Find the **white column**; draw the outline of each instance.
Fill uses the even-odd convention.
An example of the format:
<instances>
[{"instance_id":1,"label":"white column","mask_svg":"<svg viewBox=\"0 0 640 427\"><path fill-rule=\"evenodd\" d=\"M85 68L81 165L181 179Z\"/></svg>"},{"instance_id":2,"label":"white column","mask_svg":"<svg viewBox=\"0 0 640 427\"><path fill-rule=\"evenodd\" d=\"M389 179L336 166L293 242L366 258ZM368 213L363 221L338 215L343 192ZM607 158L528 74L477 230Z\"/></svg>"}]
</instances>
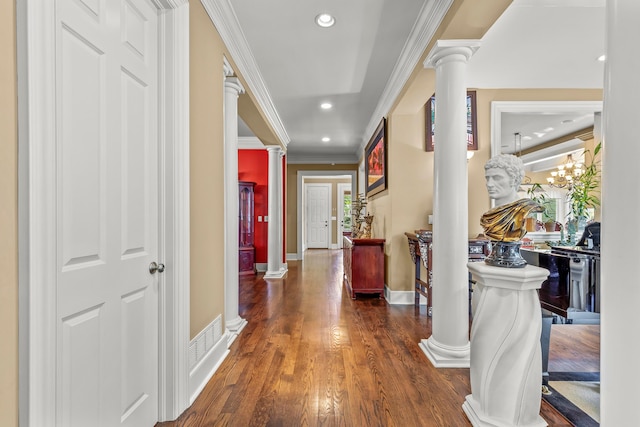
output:
<instances>
[{"instance_id":1,"label":"white column","mask_svg":"<svg viewBox=\"0 0 640 427\"><path fill-rule=\"evenodd\" d=\"M466 127L466 64L481 42L473 40L439 40L426 59L424 67L436 67L436 100L434 164L434 183L432 307L432 336L421 341L420 346L435 367L469 367L469 342L468 273L467 269L468 255L468 195Z\"/></svg>"},{"instance_id":2,"label":"white column","mask_svg":"<svg viewBox=\"0 0 640 427\"><path fill-rule=\"evenodd\" d=\"M640 295L638 283L638 258L632 235L640 210L640 191L637 178L640 147L638 141L638 100L640 96L640 56L634 51L635 41L640 39L640 26L637 21L640 16L640 2L625 0L607 0L606 5L606 60L605 64L602 155L601 222L602 233L601 242L602 263L601 276L601 380L600 423L604 426L621 426L634 424L633 420L640 420L637 389L640 379L640 365L634 361L634 355L640 354L640 343L635 332L639 323L635 316Z\"/></svg>"},{"instance_id":3,"label":"white column","mask_svg":"<svg viewBox=\"0 0 640 427\"><path fill-rule=\"evenodd\" d=\"M282 227L281 223L282 197L281 161L282 157L282 149L278 146L266 147L269 155L268 198L268 260L267 270L264 276L265 279L276 279L283 278L286 272L282 265Z\"/></svg>"},{"instance_id":4,"label":"white column","mask_svg":"<svg viewBox=\"0 0 640 427\"><path fill-rule=\"evenodd\" d=\"M462 408L474 427L494 427L498 426L523 427L540 427L548 425L539 415L541 403L542 363L541 342L542 316L538 290L550 271L529 264L523 268L507 268L490 266L484 263L469 263L468 267L477 280L477 288L473 299L478 301L474 314L471 338L471 353L470 378L472 394L467 396Z\"/></svg>"},{"instance_id":5,"label":"white column","mask_svg":"<svg viewBox=\"0 0 640 427\"><path fill-rule=\"evenodd\" d=\"M224 84L225 93L224 100L224 195L225 217L225 252L224 256L225 264L224 276L225 282L225 326L229 334L228 346L229 346L248 322L239 316L239 200L238 177L238 132L237 107L239 94L244 92L244 88L236 77L226 77Z\"/></svg>"}]
</instances>

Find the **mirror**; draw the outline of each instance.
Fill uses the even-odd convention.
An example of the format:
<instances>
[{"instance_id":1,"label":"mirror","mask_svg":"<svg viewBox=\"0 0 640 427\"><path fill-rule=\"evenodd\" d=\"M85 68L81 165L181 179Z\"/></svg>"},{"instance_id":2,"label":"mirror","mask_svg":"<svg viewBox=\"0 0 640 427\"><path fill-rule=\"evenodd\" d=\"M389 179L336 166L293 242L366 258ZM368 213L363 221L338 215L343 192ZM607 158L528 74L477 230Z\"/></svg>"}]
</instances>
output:
<instances>
[{"instance_id":1,"label":"mirror","mask_svg":"<svg viewBox=\"0 0 640 427\"><path fill-rule=\"evenodd\" d=\"M491 105L491 157L504 153L517 154L521 153L527 173L551 170L564 160L568 154L581 154L584 147L584 140L579 137L590 139L595 127L599 127L599 123L595 123L594 117L599 118L599 114L602 110L602 101L494 101Z\"/></svg>"},{"instance_id":2,"label":"mirror","mask_svg":"<svg viewBox=\"0 0 640 427\"><path fill-rule=\"evenodd\" d=\"M585 141L592 139L594 134L600 139L599 135L602 101L494 101L491 105L491 157L501 154L516 154L522 156L527 176L534 176L538 173L545 175L564 161L570 153L576 161L581 157L585 148ZM537 175L538 179L532 181L541 183L548 198L555 200L555 215L557 221L564 223L569 207L566 200L567 188L554 188L547 185L541 175ZM527 192L528 186L523 183L521 197L528 197ZM531 237L535 238L540 233L531 233Z\"/></svg>"}]
</instances>

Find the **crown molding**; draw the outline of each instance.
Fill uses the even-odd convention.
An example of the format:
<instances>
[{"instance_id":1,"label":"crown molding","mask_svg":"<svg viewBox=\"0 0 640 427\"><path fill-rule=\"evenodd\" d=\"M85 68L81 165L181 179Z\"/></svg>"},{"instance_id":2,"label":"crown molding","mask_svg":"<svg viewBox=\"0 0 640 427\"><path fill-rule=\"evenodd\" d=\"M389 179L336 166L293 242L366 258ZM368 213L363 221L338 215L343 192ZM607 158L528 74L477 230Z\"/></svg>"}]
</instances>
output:
<instances>
[{"instance_id":1,"label":"crown molding","mask_svg":"<svg viewBox=\"0 0 640 427\"><path fill-rule=\"evenodd\" d=\"M355 155L358 159L362 154L367 143L383 117L387 115L418 63L454 0L437 0L425 3L419 14L408 38L382 94L371 118L362 141Z\"/></svg>"},{"instance_id":2,"label":"crown molding","mask_svg":"<svg viewBox=\"0 0 640 427\"><path fill-rule=\"evenodd\" d=\"M229 52L232 59L238 68L237 72L242 76L256 100L281 143L285 147L289 144L290 139L279 116L251 51L229 0L200 0L212 22L216 28Z\"/></svg>"}]
</instances>

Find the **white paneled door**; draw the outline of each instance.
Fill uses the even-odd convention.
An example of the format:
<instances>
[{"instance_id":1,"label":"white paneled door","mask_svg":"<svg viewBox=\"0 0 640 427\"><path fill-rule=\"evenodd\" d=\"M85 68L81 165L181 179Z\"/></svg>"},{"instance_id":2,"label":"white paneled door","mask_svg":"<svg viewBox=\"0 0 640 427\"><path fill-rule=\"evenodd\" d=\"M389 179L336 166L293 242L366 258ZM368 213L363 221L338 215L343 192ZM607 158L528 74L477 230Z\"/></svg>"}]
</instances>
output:
<instances>
[{"instance_id":1,"label":"white paneled door","mask_svg":"<svg viewBox=\"0 0 640 427\"><path fill-rule=\"evenodd\" d=\"M158 415L158 273L150 274L149 264L158 260L158 211L157 12L150 0L56 0L56 139L57 269L57 338L56 389L57 424L61 426L154 426Z\"/></svg>"},{"instance_id":2,"label":"white paneled door","mask_svg":"<svg viewBox=\"0 0 640 427\"><path fill-rule=\"evenodd\" d=\"M319 183L308 183L306 186L306 212L307 232L306 234L307 242L306 248L329 248L330 216L330 206L331 184Z\"/></svg>"}]
</instances>

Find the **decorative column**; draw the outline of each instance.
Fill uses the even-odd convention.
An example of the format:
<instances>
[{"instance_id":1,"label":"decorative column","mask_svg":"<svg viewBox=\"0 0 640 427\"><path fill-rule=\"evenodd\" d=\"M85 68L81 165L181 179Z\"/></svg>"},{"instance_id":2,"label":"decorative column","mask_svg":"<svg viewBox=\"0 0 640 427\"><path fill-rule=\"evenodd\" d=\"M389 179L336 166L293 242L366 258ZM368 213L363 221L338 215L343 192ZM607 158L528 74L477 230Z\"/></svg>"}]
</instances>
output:
<instances>
[{"instance_id":1,"label":"decorative column","mask_svg":"<svg viewBox=\"0 0 640 427\"><path fill-rule=\"evenodd\" d=\"M282 200L282 166L281 162L283 152L279 146L269 146L267 149L269 157L268 194L268 258L267 271L264 276L265 279L278 279L283 278L286 273L281 261L282 257L282 225L281 220Z\"/></svg>"},{"instance_id":2,"label":"decorative column","mask_svg":"<svg viewBox=\"0 0 640 427\"><path fill-rule=\"evenodd\" d=\"M637 20L640 15L640 1L607 0L605 21L606 58L604 73L604 108L602 116L602 144L601 231L601 352L601 388L600 423L604 426L620 426L632 424L639 416L637 393L629 391L636 390L640 380L640 366L634 362L632 355L640 353L640 342L633 331L638 322L630 319L637 310L637 303L640 299L640 288L635 280L638 275L638 258L632 245L624 246L620 242L630 242L629 233L637 222L640 209L640 195L635 177L640 151L640 146L634 142L638 139L637 101L640 97L640 58L634 51L634 41L640 37L640 27Z\"/></svg>"},{"instance_id":3,"label":"decorative column","mask_svg":"<svg viewBox=\"0 0 640 427\"><path fill-rule=\"evenodd\" d=\"M226 77L224 84L225 93L224 98L224 197L225 217L224 221L225 251L224 255L225 267L224 273L225 287L225 326L229 334L228 346L230 346L240 332L246 326L247 321L239 316L239 200L238 177L238 125L237 114L238 96L245 91L237 77Z\"/></svg>"},{"instance_id":4,"label":"decorative column","mask_svg":"<svg viewBox=\"0 0 640 427\"><path fill-rule=\"evenodd\" d=\"M467 396L463 408L473 426L493 427L500 426L547 426L546 422L539 416L541 400L542 368L542 358L540 338L542 326L542 314L537 290L548 276L549 271L539 267L528 265L523 268L504 268L491 266L481 262L467 264L477 281L477 288L473 295L478 304L474 315L471 336L471 352L470 377L472 394Z\"/></svg>"},{"instance_id":5,"label":"decorative column","mask_svg":"<svg viewBox=\"0 0 640 427\"><path fill-rule=\"evenodd\" d=\"M420 346L435 367L469 367L469 305L468 292L469 285L467 268L468 256L468 195L466 125L466 84L465 79L467 62L480 45L480 40L439 40L425 61L425 67L436 67L436 103L434 165L434 193L432 277L432 336L421 341Z\"/></svg>"}]
</instances>

